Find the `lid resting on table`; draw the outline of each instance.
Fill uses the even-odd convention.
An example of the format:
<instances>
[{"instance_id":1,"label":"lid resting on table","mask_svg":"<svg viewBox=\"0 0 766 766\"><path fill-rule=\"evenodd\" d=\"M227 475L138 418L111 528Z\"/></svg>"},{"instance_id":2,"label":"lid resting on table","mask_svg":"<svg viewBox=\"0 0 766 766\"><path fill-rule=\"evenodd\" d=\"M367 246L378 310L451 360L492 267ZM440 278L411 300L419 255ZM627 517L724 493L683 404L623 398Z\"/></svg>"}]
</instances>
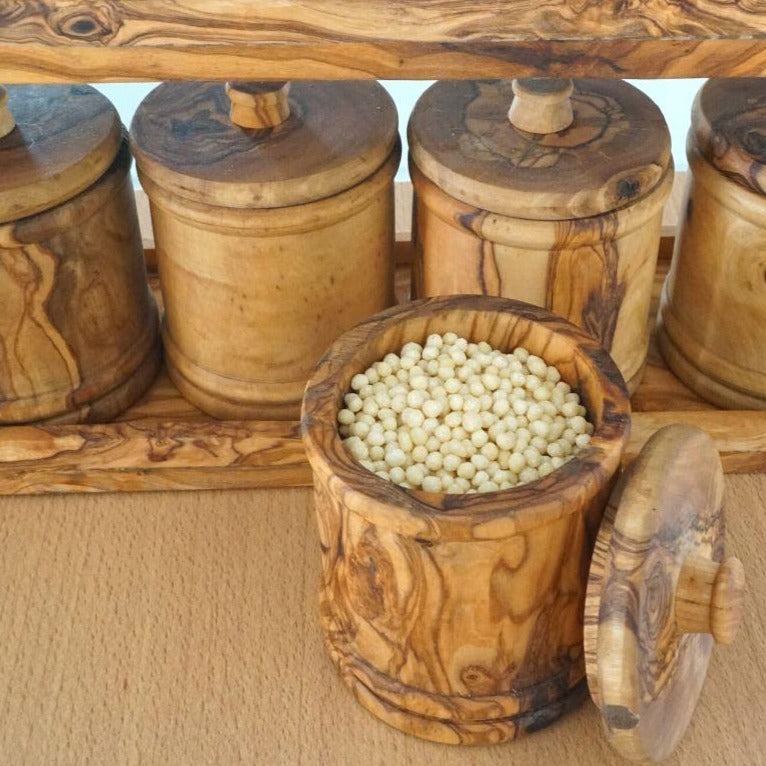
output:
<instances>
[{"instance_id":1,"label":"lid resting on table","mask_svg":"<svg viewBox=\"0 0 766 766\"><path fill-rule=\"evenodd\" d=\"M609 741L625 758L660 761L671 753L688 726L701 691L714 641L725 644L732 642L741 619L744 584L742 565L735 557L724 561L723 474L720 459L709 436L698 429L674 424L656 432L620 479L611 497L597 539L588 582L585 615L585 657L590 694L601 711Z\"/></svg>"}]
</instances>

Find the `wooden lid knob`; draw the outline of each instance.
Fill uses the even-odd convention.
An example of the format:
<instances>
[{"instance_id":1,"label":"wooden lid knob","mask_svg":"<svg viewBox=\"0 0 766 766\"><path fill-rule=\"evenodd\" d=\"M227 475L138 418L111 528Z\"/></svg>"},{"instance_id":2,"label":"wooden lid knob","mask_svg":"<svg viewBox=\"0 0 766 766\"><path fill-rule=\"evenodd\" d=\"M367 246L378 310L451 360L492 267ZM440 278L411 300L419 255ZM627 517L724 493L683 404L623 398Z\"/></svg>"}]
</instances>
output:
<instances>
[{"instance_id":1,"label":"wooden lid knob","mask_svg":"<svg viewBox=\"0 0 766 766\"><path fill-rule=\"evenodd\" d=\"M573 82L568 79L536 78L514 79L512 85L514 96L508 115L511 124L517 129L531 133L542 134L557 133L569 127L573 120L573 112L570 97L573 91Z\"/></svg>"},{"instance_id":2,"label":"wooden lid knob","mask_svg":"<svg viewBox=\"0 0 766 766\"><path fill-rule=\"evenodd\" d=\"M710 633L718 644L727 645L733 642L742 621L745 584L744 568L738 558L730 557L720 564L696 555L691 555L684 562L679 575L675 600L676 625L679 633Z\"/></svg>"},{"instance_id":3,"label":"wooden lid knob","mask_svg":"<svg viewBox=\"0 0 766 766\"><path fill-rule=\"evenodd\" d=\"M0 139L11 133L15 127L15 122L8 106L8 95L6 90L0 85Z\"/></svg>"},{"instance_id":4,"label":"wooden lid knob","mask_svg":"<svg viewBox=\"0 0 766 766\"><path fill-rule=\"evenodd\" d=\"M289 117L290 109L288 100L289 82L247 82L237 81L226 83L226 92L231 102L230 118L232 122L240 127L254 129L261 129L274 127L284 122Z\"/></svg>"}]
</instances>

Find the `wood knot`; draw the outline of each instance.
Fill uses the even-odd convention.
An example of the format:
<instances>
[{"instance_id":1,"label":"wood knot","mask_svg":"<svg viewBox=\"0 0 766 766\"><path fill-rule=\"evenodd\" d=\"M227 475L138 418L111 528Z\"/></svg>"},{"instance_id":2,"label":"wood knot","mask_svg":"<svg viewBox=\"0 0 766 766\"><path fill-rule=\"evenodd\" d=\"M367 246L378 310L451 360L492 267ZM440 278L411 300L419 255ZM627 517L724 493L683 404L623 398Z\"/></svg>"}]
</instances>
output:
<instances>
[{"instance_id":1,"label":"wood knot","mask_svg":"<svg viewBox=\"0 0 766 766\"><path fill-rule=\"evenodd\" d=\"M121 26L120 20L116 17L112 8L109 4L102 3L87 4L58 9L49 14L47 20L49 25L55 34L74 40L86 42L99 42L107 44L115 37Z\"/></svg>"}]
</instances>

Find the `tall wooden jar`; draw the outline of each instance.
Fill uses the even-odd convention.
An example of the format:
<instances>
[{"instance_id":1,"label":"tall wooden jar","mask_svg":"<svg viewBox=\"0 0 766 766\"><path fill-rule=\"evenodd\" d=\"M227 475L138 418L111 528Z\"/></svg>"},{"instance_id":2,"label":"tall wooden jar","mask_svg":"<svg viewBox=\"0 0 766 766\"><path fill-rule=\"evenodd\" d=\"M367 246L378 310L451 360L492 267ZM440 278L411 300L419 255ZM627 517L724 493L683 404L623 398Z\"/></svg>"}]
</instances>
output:
<instances>
[{"instance_id":1,"label":"tall wooden jar","mask_svg":"<svg viewBox=\"0 0 766 766\"><path fill-rule=\"evenodd\" d=\"M511 300L478 296L456 296L409 303L380 313L343 335L328 349L306 388L301 429L313 474L321 553L320 619L327 648L342 677L363 706L390 725L423 738L453 744L497 743L545 727L586 696L585 680L603 716L608 739L625 756L642 760L667 758L686 728L701 690L713 642L731 643L741 618L744 575L740 561L724 558L723 471L710 437L697 429L670 425L653 436L618 481L618 472L629 429L629 400L614 362L590 335L541 308ZM579 392L595 428L590 445L544 479L503 491L463 495L432 493L400 487L366 470L347 451L338 433L337 417L353 375L412 341L423 343L429 334L449 331L507 352L520 344L559 368L563 379Z\"/></svg>"},{"instance_id":2,"label":"tall wooden jar","mask_svg":"<svg viewBox=\"0 0 766 766\"><path fill-rule=\"evenodd\" d=\"M184 396L217 418L297 419L303 390L310 371L331 340L360 320L393 303L393 178L400 159L396 107L378 83L198 83L165 83L153 91L139 107L132 125L132 139L141 181L150 197L161 283L166 309L162 331L170 374Z\"/></svg>"},{"instance_id":3,"label":"tall wooden jar","mask_svg":"<svg viewBox=\"0 0 766 766\"><path fill-rule=\"evenodd\" d=\"M722 407L738 409L766 409L766 81L760 78L708 80L697 96L692 109L692 122L687 141L689 165L683 215L680 220L671 269L664 287L658 322L658 341L661 352L676 375L702 397Z\"/></svg>"},{"instance_id":4,"label":"tall wooden jar","mask_svg":"<svg viewBox=\"0 0 766 766\"><path fill-rule=\"evenodd\" d=\"M156 305L149 292L129 168L131 161L124 130L116 112L107 99L88 86L37 86L0 88L0 393L0 424L40 421L71 422L109 420L139 397L148 387L159 368L160 351Z\"/></svg>"},{"instance_id":5,"label":"tall wooden jar","mask_svg":"<svg viewBox=\"0 0 766 766\"><path fill-rule=\"evenodd\" d=\"M409 124L410 167L415 191L415 239L414 294L419 297L464 293L510 297L548 308L591 333L611 352L632 393L638 387L649 344L648 314L661 230L662 208L672 185L673 172L668 128L657 106L646 96L625 81L587 80L543 80L440 82L427 89L416 105Z\"/></svg>"}]
</instances>

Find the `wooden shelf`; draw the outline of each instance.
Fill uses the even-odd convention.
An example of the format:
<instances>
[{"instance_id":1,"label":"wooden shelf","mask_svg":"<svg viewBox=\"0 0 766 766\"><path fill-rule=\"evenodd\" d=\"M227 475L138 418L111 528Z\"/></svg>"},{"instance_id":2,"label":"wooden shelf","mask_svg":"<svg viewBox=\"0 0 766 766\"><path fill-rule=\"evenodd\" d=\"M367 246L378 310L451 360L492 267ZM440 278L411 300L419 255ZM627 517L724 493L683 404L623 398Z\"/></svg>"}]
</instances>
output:
<instances>
[{"instance_id":1,"label":"wooden shelf","mask_svg":"<svg viewBox=\"0 0 766 766\"><path fill-rule=\"evenodd\" d=\"M530 76L681 77L761 75L766 67L766 12L756 4L715 0L692 3L647 2L621 5L554 0L543 4L526 0L466 2L462 0L429 0L341 2L334 0L288 0L261 2L218 0L104 0L95 4L72 0L44 0L35 3L0 3L0 82L77 82L205 78L300 79L410 78L414 79Z\"/></svg>"},{"instance_id":2,"label":"wooden shelf","mask_svg":"<svg viewBox=\"0 0 766 766\"><path fill-rule=\"evenodd\" d=\"M207 416L182 398L164 370L146 396L113 423L98 425L0 427L0 495L71 492L182 490L311 486L311 473L303 451L298 422L218 421ZM652 346L644 379L633 399L632 435L625 459L630 460L657 429L669 423L685 423L703 428L712 435L728 473L766 471L766 412L738 412L718 410L700 399L667 370L657 350ZM397 186L398 298L405 301L409 293L409 230L411 190L408 184ZM653 318L672 252L672 238L684 181L680 173L665 209L660 257L654 288ZM145 197L138 195L148 262L153 264L153 243ZM151 280L156 295L162 300L155 275Z\"/></svg>"}]
</instances>

